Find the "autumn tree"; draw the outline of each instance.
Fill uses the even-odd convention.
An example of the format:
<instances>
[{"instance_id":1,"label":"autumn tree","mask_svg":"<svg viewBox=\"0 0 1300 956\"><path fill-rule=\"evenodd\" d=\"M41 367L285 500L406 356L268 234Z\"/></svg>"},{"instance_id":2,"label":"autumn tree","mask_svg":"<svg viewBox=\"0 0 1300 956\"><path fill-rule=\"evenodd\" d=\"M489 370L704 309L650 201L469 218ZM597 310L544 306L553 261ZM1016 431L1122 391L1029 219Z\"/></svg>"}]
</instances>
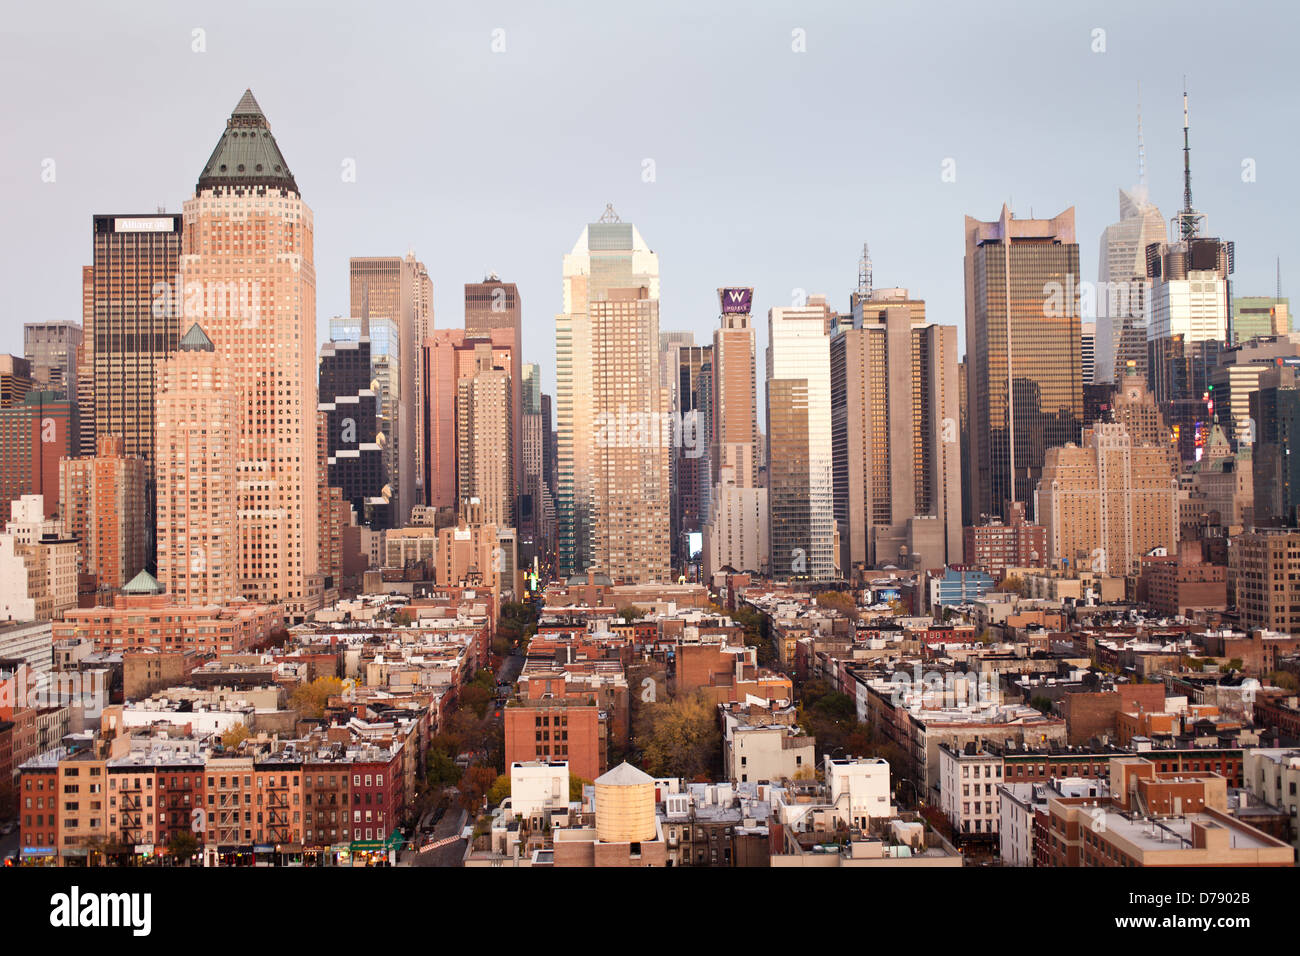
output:
<instances>
[{"instance_id":1,"label":"autumn tree","mask_svg":"<svg viewBox=\"0 0 1300 956\"><path fill-rule=\"evenodd\" d=\"M716 708L702 693L650 705L650 730L643 751L643 760L648 772L655 776L692 779L702 774L709 774L718 766L721 747L721 737Z\"/></svg>"},{"instance_id":2,"label":"autumn tree","mask_svg":"<svg viewBox=\"0 0 1300 956\"><path fill-rule=\"evenodd\" d=\"M500 774L486 793L486 798L489 803L495 806L499 806L507 798L511 796L511 777L507 774Z\"/></svg>"},{"instance_id":3,"label":"autumn tree","mask_svg":"<svg viewBox=\"0 0 1300 956\"><path fill-rule=\"evenodd\" d=\"M821 607L840 612L848 616L854 616L857 609L856 602L850 593L842 591L823 591L816 596L816 604Z\"/></svg>"},{"instance_id":4,"label":"autumn tree","mask_svg":"<svg viewBox=\"0 0 1300 956\"><path fill-rule=\"evenodd\" d=\"M290 697L290 709L297 711L302 718L317 718L322 716L329 697L339 695L343 692L343 681L335 677L322 677L308 683L299 684L293 691Z\"/></svg>"},{"instance_id":5,"label":"autumn tree","mask_svg":"<svg viewBox=\"0 0 1300 956\"><path fill-rule=\"evenodd\" d=\"M461 807L467 811L474 812L482 805L488 793L494 785L498 775L492 767L480 765L475 765L466 769L458 785Z\"/></svg>"},{"instance_id":6,"label":"autumn tree","mask_svg":"<svg viewBox=\"0 0 1300 956\"><path fill-rule=\"evenodd\" d=\"M245 740L251 736L251 732L246 724L237 724L223 734L222 733L221 740L222 746L227 750L235 750Z\"/></svg>"}]
</instances>

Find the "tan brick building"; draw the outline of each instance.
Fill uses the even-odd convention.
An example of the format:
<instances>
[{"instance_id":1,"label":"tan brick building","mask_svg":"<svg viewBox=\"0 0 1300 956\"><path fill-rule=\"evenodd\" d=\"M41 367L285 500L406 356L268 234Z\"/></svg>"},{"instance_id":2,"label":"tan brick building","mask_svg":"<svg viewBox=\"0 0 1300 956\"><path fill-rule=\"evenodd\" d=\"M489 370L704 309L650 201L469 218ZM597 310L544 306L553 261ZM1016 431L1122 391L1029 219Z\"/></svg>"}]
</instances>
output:
<instances>
[{"instance_id":1,"label":"tan brick building","mask_svg":"<svg viewBox=\"0 0 1300 956\"><path fill-rule=\"evenodd\" d=\"M1135 573L1141 556L1156 548L1176 549L1178 540L1178 491L1173 462L1167 447L1145 445L1135 446L1124 424L1098 423L1083 432L1082 446L1070 444L1048 450L1038 489L1039 522L1047 529L1048 561L1122 576Z\"/></svg>"}]
</instances>

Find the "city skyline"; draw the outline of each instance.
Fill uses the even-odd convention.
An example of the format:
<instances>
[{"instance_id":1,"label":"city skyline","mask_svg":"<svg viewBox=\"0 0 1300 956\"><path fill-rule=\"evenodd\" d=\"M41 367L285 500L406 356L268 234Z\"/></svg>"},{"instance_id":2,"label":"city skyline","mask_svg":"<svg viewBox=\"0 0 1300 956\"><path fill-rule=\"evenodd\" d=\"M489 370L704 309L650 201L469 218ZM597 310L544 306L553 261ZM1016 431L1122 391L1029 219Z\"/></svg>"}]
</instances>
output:
<instances>
[{"instance_id":1,"label":"city skyline","mask_svg":"<svg viewBox=\"0 0 1300 956\"><path fill-rule=\"evenodd\" d=\"M731 33L664 8L640 25L648 47L671 36L703 98L682 78L649 65L636 76L634 92L652 105L644 128L576 163L563 135L538 129L535 100L570 93L568 57L594 30L584 25L562 34L526 9L504 9L488 20L452 12L438 16L421 35L437 45L446 62L410 76L381 71L361 82L325 77L310 97L258 63L261 44L236 50L226 18L160 13L139 56L176 74L174 84L132 92L133 110L88 108L74 135L41 87L2 108L25 133L21 149L6 151L0 170L14 216L34 223L5 256L30 281L20 284L16 309L35 322L77 318L75 271L88 260L84 217L94 213L177 212L188 193L187 170L202 163L210 136L201 119L226 113L241 90L250 86L276 122L276 134L320 217L318 339L325 342L328 317L348 310L347 263L352 256L417 254L430 268L439 329L461 324L459 289L494 272L517 284L530 306L524 319L523 354L541 365L543 391L555 393L552 317L561 310L553 264L578 224L592 220L607 203L655 238L666 275L661 326L709 339L719 285L754 285L754 314L791 304L793 289L826 294L833 309L847 311L857 250L870 241L879 284L907 287L929 303L933 322L959 327L959 354L965 354L958 232L962 215L991 218L1004 201L1022 218L1076 206L1083 280L1096 277L1098 240L1113 217L1115 191L1137 183L1137 105L1141 86L1147 181L1153 201L1168 215L1181 208L1181 98L1184 72L1190 89L1194 204L1210 216L1210 234L1240 237L1234 291L1245 296L1272 293L1280 256L1283 295L1298 251L1272 211L1295 198L1296 186L1284 178L1286 133L1274 131L1282 93L1258 77L1274 39L1228 21L1211 36L1157 13L1102 6L1078 17L1034 14L1001 25L998 43L1017 49L1016 65L1029 70L1063 62L1038 89L1009 86L994 123L983 120L973 93L947 69L892 90L881 123L914 116L906 142L883 157L854 148L872 139L871 123L846 123L855 30L888 27L888 14L766 8ZM374 137L391 107L367 103L364 128L338 120L385 86L383 75L431 91L432 126L487 124L484 142L537 138L527 151L469 150L473 163L398 137ZM0 71L21 70L29 57L94 63L98 54L65 37L54 51L19 15L14 35L25 39ZM294 63L304 47L326 57L338 41L270 11L268 37L295 37L285 55ZM991 28L961 10L936 25L926 48L981 42ZM127 143L146 137L152 148L126 165L110 153L97 168L87 166L82 138ZM808 162L803 135L823 123L839 155ZM629 26L602 23L604 42L585 47L589 58L613 57ZM895 58L919 54L920 36L902 32L897 47L872 61L884 78ZM995 59L984 64L987 84L1017 73ZM0 337L0 351L19 352L22 330L16 325ZM700 142L737 142L749 147L737 166L733 149L700 149ZM802 214L820 222L814 238L788 227ZM1238 61L1231 74L1207 65L1209 53ZM475 70L475 87L454 82L457 69ZM734 49L734 70L718 64L718 49ZM601 110L606 93L588 90L587 106ZM1245 160L1255 161L1256 181L1243 182ZM713 226L705 256L700 224ZM427 196L428 208L395 199Z\"/></svg>"}]
</instances>

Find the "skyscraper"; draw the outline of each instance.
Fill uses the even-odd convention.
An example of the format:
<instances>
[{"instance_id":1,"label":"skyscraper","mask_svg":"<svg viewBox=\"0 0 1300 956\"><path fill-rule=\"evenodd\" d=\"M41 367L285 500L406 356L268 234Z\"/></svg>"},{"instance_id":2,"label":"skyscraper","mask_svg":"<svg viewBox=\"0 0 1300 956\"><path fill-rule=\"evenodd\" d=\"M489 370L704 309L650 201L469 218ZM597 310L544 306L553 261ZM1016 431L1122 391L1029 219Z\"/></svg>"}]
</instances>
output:
<instances>
[{"instance_id":1,"label":"skyscraper","mask_svg":"<svg viewBox=\"0 0 1300 956\"><path fill-rule=\"evenodd\" d=\"M829 333L835 317L823 296L811 296L805 306L770 309L766 365L767 387L768 495L772 576L778 580L828 580L835 577L838 557L834 552L834 492L832 467L831 400Z\"/></svg>"},{"instance_id":2,"label":"skyscraper","mask_svg":"<svg viewBox=\"0 0 1300 956\"><path fill-rule=\"evenodd\" d=\"M965 272L968 411L970 453L968 463L973 525L985 514L1006 518L1007 501L1030 502L1041 473L1047 448L1078 440L1083 415L1078 274L1079 258L1072 207L1051 220L1016 219L1005 204L998 221L986 222L965 218Z\"/></svg>"},{"instance_id":3,"label":"skyscraper","mask_svg":"<svg viewBox=\"0 0 1300 956\"><path fill-rule=\"evenodd\" d=\"M158 482L158 580L180 605L202 605L227 602L241 596L240 578L246 530L240 527L241 475L237 459L243 446L240 431L247 412L240 400L234 363L218 349L197 323L180 340L178 350L160 365L157 404L156 455Z\"/></svg>"},{"instance_id":4,"label":"skyscraper","mask_svg":"<svg viewBox=\"0 0 1300 956\"><path fill-rule=\"evenodd\" d=\"M599 221L588 225L563 261L563 311L556 320L558 448L557 505L559 531L559 574L567 576L594 568L628 583L668 580L670 572L669 440L664 440L669 408L666 390L661 387L659 361L659 261L631 223L623 223L609 207Z\"/></svg>"},{"instance_id":5,"label":"skyscraper","mask_svg":"<svg viewBox=\"0 0 1300 956\"><path fill-rule=\"evenodd\" d=\"M1257 337L1288 335L1291 330L1289 315L1289 299L1284 297L1250 297L1236 296L1232 302L1233 346L1241 345Z\"/></svg>"},{"instance_id":6,"label":"skyscraper","mask_svg":"<svg viewBox=\"0 0 1300 956\"><path fill-rule=\"evenodd\" d=\"M1148 200L1146 186L1141 183L1132 190L1119 190L1120 220L1104 229L1100 245L1099 283L1094 300L1096 320L1095 382L1117 382L1125 375L1146 375L1148 359L1146 344L1146 311L1149 288L1146 266L1146 247L1164 238L1164 221L1159 209Z\"/></svg>"},{"instance_id":7,"label":"skyscraper","mask_svg":"<svg viewBox=\"0 0 1300 956\"><path fill-rule=\"evenodd\" d=\"M1136 445L1122 423L1098 423L1083 430L1082 446L1071 444L1049 449L1037 491L1042 524L1046 527L1049 562L1119 576L1136 574L1141 556L1158 547L1175 552L1179 538L1178 479L1165 445Z\"/></svg>"},{"instance_id":8,"label":"skyscraper","mask_svg":"<svg viewBox=\"0 0 1300 956\"><path fill-rule=\"evenodd\" d=\"M717 483L722 465L733 466L735 484L742 488L753 487L757 481L758 429L756 394L756 354L755 331L751 317L753 288L719 288L720 323L713 336L713 434L710 454L711 480Z\"/></svg>"},{"instance_id":9,"label":"skyscraper","mask_svg":"<svg viewBox=\"0 0 1300 956\"><path fill-rule=\"evenodd\" d=\"M181 315L189 301L184 288L178 287L182 246L182 215L173 214L126 216L98 215L93 217L93 263L88 277L91 285L85 301L89 311L83 317L86 362L78 368L78 374L89 377L93 399L90 440L81 442L82 454L93 454L98 436L119 435L125 440L125 453L145 460L148 495L152 501L156 368L176 347L180 334ZM214 308L228 307L230 297L238 295L238 283L208 288Z\"/></svg>"},{"instance_id":10,"label":"skyscraper","mask_svg":"<svg viewBox=\"0 0 1300 956\"><path fill-rule=\"evenodd\" d=\"M20 403L26 395L33 387L34 381L31 363L27 359L12 355L0 355L0 407L11 407Z\"/></svg>"},{"instance_id":11,"label":"skyscraper","mask_svg":"<svg viewBox=\"0 0 1300 956\"><path fill-rule=\"evenodd\" d=\"M149 558L143 525L145 518L145 475L143 458L124 455L124 440L119 436L101 436L95 457L63 458L60 463L60 514L66 534L79 539L78 570L96 578L97 588L120 589L145 568Z\"/></svg>"},{"instance_id":12,"label":"skyscraper","mask_svg":"<svg viewBox=\"0 0 1300 956\"><path fill-rule=\"evenodd\" d=\"M32 322L24 324L24 356L32 365L34 379L43 386L58 391L64 391L67 397L75 399L76 389L78 356L83 342L82 327L80 322L64 321Z\"/></svg>"},{"instance_id":13,"label":"skyscraper","mask_svg":"<svg viewBox=\"0 0 1300 956\"><path fill-rule=\"evenodd\" d=\"M473 372L457 381L456 425L457 429L457 497L462 504L470 499L478 499L483 521L501 528L514 527L513 509L515 501L512 473L514 459L512 410L513 404L513 384L509 370L496 364L491 343L478 341L473 349Z\"/></svg>"},{"instance_id":14,"label":"skyscraper","mask_svg":"<svg viewBox=\"0 0 1300 956\"><path fill-rule=\"evenodd\" d=\"M78 432L77 406L58 392L32 390L17 404L0 410L0 516L7 514L13 502L26 495L42 495L46 517L53 517L58 509L60 459L76 455Z\"/></svg>"},{"instance_id":15,"label":"skyscraper","mask_svg":"<svg viewBox=\"0 0 1300 956\"><path fill-rule=\"evenodd\" d=\"M391 488L388 484L382 432L378 415L380 398L373 386L368 322L364 320L357 340L331 341L322 346L318 390L318 409L325 416L326 464L329 486L340 489L342 499L348 502L362 521L375 531L390 528L394 509Z\"/></svg>"},{"instance_id":16,"label":"skyscraper","mask_svg":"<svg viewBox=\"0 0 1300 956\"><path fill-rule=\"evenodd\" d=\"M320 496L317 471L316 330L313 213L306 204L251 91L244 92L185 206L183 273L186 285L202 292L203 327L219 356L231 364L240 401L237 459L239 465L237 575L242 595L257 603L285 603L287 619L298 622L322 599L318 549ZM237 308L213 303L213 291L235 292Z\"/></svg>"},{"instance_id":17,"label":"skyscraper","mask_svg":"<svg viewBox=\"0 0 1300 956\"><path fill-rule=\"evenodd\" d=\"M690 537L700 534L709 517L709 497L712 483L709 456L712 432L713 372L714 355L712 345L695 346L692 334L686 333L690 341L673 342L661 349L664 375L668 383L673 424L680 422L679 433L682 440L675 443L670 456L672 543L673 566L680 569L690 561L694 552L692 541L702 547L702 539Z\"/></svg>"},{"instance_id":18,"label":"skyscraper","mask_svg":"<svg viewBox=\"0 0 1300 956\"><path fill-rule=\"evenodd\" d=\"M955 327L926 324L924 301L910 299L904 289L875 290L867 300L854 296L851 327L837 329L830 342L832 444L834 459L835 507L843 571L890 565L911 569L940 566L960 560L962 538Z\"/></svg>"},{"instance_id":19,"label":"skyscraper","mask_svg":"<svg viewBox=\"0 0 1300 956\"><path fill-rule=\"evenodd\" d=\"M433 287L425 266L409 251L405 257L353 257L350 261L351 316L393 320L397 328L397 341L389 343L388 352L392 365L387 397L389 429L385 446L389 485L393 488L394 526L404 526L414 505L424 503L427 494L421 486L424 453L419 437L424 434L418 388L421 378L422 344L433 325Z\"/></svg>"},{"instance_id":20,"label":"skyscraper","mask_svg":"<svg viewBox=\"0 0 1300 956\"><path fill-rule=\"evenodd\" d=\"M466 283L464 289L464 325L467 336L477 339L489 339L501 347L508 343L511 350L508 371L512 385L512 405L511 409L513 458L512 471L516 495L526 494L523 484L523 398L521 386L523 372L522 321L522 301L516 284L502 281L492 272L480 283ZM503 335L502 330L510 330L509 340Z\"/></svg>"},{"instance_id":21,"label":"skyscraper","mask_svg":"<svg viewBox=\"0 0 1300 956\"><path fill-rule=\"evenodd\" d=\"M491 355L490 368L510 369L517 351L514 346L514 332L509 329L494 329L473 333L460 329L431 329L422 346L420 403L423 407L424 443L426 448L424 485L429 505L443 510L447 519L454 520L461 510L459 474L460 461L459 384L463 378L473 378L478 371L480 347L488 349ZM512 451L511 473L505 477L514 485ZM514 380L510 379L510 389L514 392Z\"/></svg>"}]
</instances>

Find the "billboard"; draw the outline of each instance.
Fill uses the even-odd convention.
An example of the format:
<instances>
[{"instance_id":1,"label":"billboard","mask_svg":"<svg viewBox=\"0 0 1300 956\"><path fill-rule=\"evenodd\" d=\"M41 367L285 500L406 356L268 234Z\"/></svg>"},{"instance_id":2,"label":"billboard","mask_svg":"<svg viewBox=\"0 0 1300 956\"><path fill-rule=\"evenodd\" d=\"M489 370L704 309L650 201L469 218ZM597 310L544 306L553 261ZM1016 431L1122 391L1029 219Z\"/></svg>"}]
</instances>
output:
<instances>
[{"instance_id":1,"label":"billboard","mask_svg":"<svg viewBox=\"0 0 1300 956\"><path fill-rule=\"evenodd\" d=\"M725 315L734 314L750 314L752 305L753 287L745 288L719 288L719 292L721 307L721 314Z\"/></svg>"}]
</instances>

